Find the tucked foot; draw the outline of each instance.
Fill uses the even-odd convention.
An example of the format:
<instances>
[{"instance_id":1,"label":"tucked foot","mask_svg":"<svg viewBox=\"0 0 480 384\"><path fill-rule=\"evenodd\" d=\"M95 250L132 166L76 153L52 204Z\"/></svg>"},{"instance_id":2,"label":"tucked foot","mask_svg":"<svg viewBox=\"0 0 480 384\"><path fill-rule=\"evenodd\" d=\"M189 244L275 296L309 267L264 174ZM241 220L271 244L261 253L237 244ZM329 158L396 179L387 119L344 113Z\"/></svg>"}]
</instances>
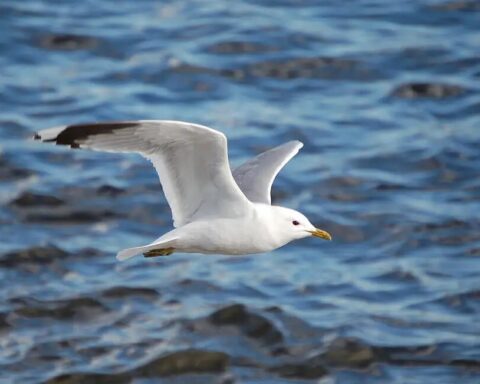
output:
<instances>
[{"instance_id":1,"label":"tucked foot","mask_svg":"<svg viewBox=\"0 0 480 384\"><path fill-rule=\"evenodd\" d=\"M174 252L175 248L171 247L167 248L165 248L153 249L149 251L144 253L144 257L149 257L166 256L170 255Z\"/></svg>"}]
</instances>

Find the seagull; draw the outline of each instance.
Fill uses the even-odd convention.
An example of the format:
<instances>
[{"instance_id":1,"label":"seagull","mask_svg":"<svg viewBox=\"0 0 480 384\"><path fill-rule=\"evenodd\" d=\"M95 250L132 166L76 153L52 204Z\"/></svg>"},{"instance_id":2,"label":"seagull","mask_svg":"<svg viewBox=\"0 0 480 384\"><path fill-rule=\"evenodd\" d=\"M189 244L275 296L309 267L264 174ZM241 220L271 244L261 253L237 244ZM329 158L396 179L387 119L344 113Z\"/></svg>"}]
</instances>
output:
<instances>
[{"instance_id":1,"label":"seagull","mask_svg":"<svg viewBox=\"0 0 480 384\"><path fill-rule=\"evenodd\" d=\"M116 256L118 260L125 260L142 253L145 257L166 256L174 252L212 254L241 255L269 252L297 239L313 236L331 241L330 233L314 227L303 214L295 210L271 204L270 192L274 178L287 162L296 154L303 145L300 141L291 141L262 153L232 171L229 166L226 135L206 126L180 121L156 120L139 120L70 125L41 130L34 135L35 140L78 148L110 152L132 152L140 154L151 162L157 171L166 199L171 209L174 228L149 244L121 250Z\"/></svg>"}]
</instances>

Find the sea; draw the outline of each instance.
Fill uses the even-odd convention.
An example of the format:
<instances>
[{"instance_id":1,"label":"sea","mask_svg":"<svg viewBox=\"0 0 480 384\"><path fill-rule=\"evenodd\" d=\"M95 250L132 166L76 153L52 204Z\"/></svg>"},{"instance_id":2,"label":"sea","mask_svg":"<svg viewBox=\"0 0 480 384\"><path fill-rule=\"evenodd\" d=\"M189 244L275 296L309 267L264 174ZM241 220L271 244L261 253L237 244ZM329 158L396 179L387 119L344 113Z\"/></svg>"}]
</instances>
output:
<instances>
[{"instance_id":1,"label":"sea","mask_svg":"<svg viewBox=\"0 0 480 384\"><path fill-rule=\"evenodd\" d=\"M168 1L136 0L108 1L0 0L0 384L159 383L359 384L480 383L480 2L476 0L364 0ZM304 148L284 168L273 183L272 203L300 210L317 226L332 233L333 242L308 237L266 254L239 256L183 254L118 262L114 255L121 249L148 243L172 228L171 213L154 170L141 156L77 150L32 141L35 131L57 125L139 119L181 120L207 125L227 135L232 168L265 150L294 139L304 142Z\"/></svg>"}]
</instances>

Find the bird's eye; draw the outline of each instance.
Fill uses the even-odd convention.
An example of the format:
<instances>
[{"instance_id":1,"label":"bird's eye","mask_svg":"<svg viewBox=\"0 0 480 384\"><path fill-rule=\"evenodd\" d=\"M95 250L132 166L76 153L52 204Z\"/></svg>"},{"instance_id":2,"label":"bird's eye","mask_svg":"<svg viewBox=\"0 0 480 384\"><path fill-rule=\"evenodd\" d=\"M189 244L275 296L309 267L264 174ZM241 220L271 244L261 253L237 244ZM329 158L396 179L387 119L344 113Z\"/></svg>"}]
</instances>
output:
<instances>
[{"instance_id":1,"label":"bird's eye","mask_svg":"<svg viewBox=\"0 0 480 384\"><path fill-rule=\"evenodd\" d=\"M296 226L300 224L297 220L293 220L295 221L292 221L292 224Z\"/></svg>"}]
</instances>

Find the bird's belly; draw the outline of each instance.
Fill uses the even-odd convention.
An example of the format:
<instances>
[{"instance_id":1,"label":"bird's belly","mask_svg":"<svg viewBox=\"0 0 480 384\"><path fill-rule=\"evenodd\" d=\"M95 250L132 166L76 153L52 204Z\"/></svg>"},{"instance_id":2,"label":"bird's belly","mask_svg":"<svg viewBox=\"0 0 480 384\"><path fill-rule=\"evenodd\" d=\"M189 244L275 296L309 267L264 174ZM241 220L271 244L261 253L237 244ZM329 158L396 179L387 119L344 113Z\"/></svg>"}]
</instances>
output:
<instances>
[{"instance_id":1,"label":"bird's belly","mask_svg":"<svg viewBox=\"0 0 480 384\"><path fill-rule=\"evenodd\" d=\"M220 222L209 222L207 227L198 225L194 228L188 228L183 237L182 245L179 247L181 251L186 252L212 254L241 255L266 252L271 250L277 248L272 240L262 232L248 226L234 225L235 223L231 223L227 220Z\"/></svg>"},{"instance_id":2,"label":"bird's belly","mask_svg":"<svg viewBox=\"0 0 480 384\"><path fill-rule=\"evenodd\" d=\"M272 250L272 247L259 245L254 238L250 238L242 239L242 241L236 241L226 242L219 240L209 238L214 241L207 242L197 242L196 244L192 244L184 251L189 252L212 254L241 255L259 253L266 252Z\"/></svg>"}]
</instances>

